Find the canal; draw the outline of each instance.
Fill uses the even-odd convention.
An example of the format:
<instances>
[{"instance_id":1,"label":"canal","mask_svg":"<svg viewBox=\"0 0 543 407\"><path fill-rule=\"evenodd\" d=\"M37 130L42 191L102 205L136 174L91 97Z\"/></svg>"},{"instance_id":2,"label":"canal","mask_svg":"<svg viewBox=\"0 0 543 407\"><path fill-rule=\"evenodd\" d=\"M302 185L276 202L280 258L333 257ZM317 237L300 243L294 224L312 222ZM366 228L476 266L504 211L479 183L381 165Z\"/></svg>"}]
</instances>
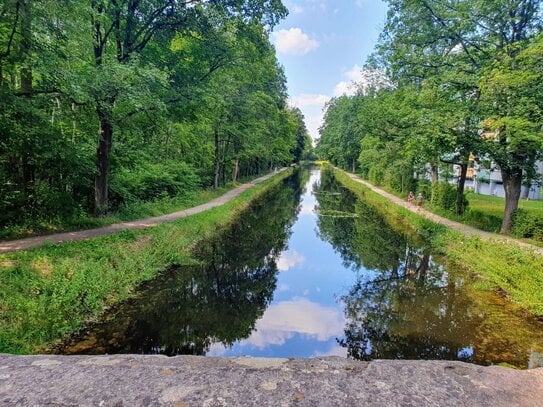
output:
<instances>
[{"instance_id":1,"label":"canal","mask_svg":"<svg viewBox=\"0 0 543 407\"><path fill-rule=\"evenodd\" d=\"M166 270L156 279L141 286L135 298L120 305L54 351L66 354L140 353L173 355L184 354L219 356L299 357L339 356L364 360L377 359L434 359L459 360L484 365L503 363L521 368L543 367L543 323L515 309L499 294L478 289L478 279L433 254L429 244L420 237L394 228L375 209L361 201L338 183L330 172L304 169L298 171L259 200L230 228L196 248L198 264Z\"/></svg>"}]
</instances>

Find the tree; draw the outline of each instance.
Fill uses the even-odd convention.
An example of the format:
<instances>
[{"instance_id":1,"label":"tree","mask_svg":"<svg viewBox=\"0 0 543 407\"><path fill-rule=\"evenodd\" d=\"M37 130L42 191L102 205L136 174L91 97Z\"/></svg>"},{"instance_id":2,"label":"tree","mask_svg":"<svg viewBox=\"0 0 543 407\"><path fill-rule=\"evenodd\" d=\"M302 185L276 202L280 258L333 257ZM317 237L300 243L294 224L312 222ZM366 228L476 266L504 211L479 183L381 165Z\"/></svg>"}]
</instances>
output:
<instances>
[{"instance_id":1,"label":"tree","mask_svg":"<svg viewBox=\"0 0 543 407\"><path fill-rule=\"evenodd\" d=\"M529 43L518 43L512 46L515 50L507 49L503 50L501 58L497 58L493 65L487 69L481 80L480 88L487 116L483 126L491 133L486 133L489 154L500 168L506 195L506 204L501 229L501 233L510 233L512 217L518 206L523 175L533 174L535 162L543 156L543 135L541 131L541 125L543 117L542 91L543 69L543 37L540 36Z\"/></svg>"},{"instance_id":2,"label":"tree","mask_svg":"<svg viewBox=\"0 0 543 407\"><path fill-rule=\"evenodd\" d=\"M540 29L542 22L540 1L532 0L498 1L389 0L390 8L380 46L380 61L389 68L391 76L398 81L420 83L425 77L441 78L440 82L451 90L452 99L462 101L465 114L463 122L455 131L467 134L459 139L465 157L472 148L481 123L480 92L479 86L481 69L490 66L505 53L509 55L515 49L513 45L530 38ZM522 178L515 167L522 166L523 157L517 157L513 151L507 161L514 164L501 169L504 182L513 185L506 187L506 203L502 232L509 231L511 226L510 210L518 204L518 196L515 191L520 189ZM487 150L496 162L501 158L491 155L496 151L487 141ZM460 162L464 173L466 157Z\"/></svg>"},{"instance_id":3,"label":"tree","mask_svg":"<svg viewBox=\"0 0 543 407\"><path fill-rule=\"evenodd\" d=\"M93 28L94 43L93 48L94 63L98 71L102 71L105 64L111 64L113 72L125 69L122 65L127 65L134 62L134 58L144 50L157 33L166 30L182 31L201 28L198 23L200 19L206 21L206 12L210 10L213 15L219 14L225 18L235 18L239 16L246 21L256 20L268 24L270 28L285 14L286 10L280 1L244 1L228 0L221 2L213 2L208 4L202 0L182 1L169 0L135 1L119 2L115 0L91 0L91 6L93 11L90 22ZM97 173L95 184L95 211L99 214L107 211L108 201L108 184L110 161L110 153L113 140L114 125L112 116L115 103L127 88L120 86L106 89L94 99L99 125L99 136L96 161ZM107 55L107 44L114 44L115 55ZM126 87L133 88L137 84L129 83Z\"/></svg>"}]
</instances>

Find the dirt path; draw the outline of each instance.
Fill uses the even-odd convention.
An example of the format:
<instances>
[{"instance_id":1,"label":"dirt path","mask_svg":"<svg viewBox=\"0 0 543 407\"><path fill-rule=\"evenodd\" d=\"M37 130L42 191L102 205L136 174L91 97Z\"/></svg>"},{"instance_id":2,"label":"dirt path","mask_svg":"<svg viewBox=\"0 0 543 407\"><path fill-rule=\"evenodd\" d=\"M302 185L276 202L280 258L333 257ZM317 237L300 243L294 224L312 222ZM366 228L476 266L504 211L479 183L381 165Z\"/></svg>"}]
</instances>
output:
<instances>
[{"instance_id":1,"label":"dirt path","mask_svg":"<svg viewBox=\"0 0 543 407\"><path fill-rule=\"evenodd\" d=\"M447 219L423 209L418 210L415 206L410 205L405 201L361 179L357 176L351 173L345 172L352 180L362 184L374 192L386 198L394 203L407 209L436 223L438 223L469 236L476 236L486 240L497 240L518 245L533 250L539 254L543 255L543 249L534 245L529 244L510 237L480 230L476 228Z\"/></svg>"},{"instance_id":2,"label":"dirt path","mask_svg":"<svg viewBox=\"0 0 543 407\"><path fill-rule=\"evenodd\" d=\"M286 167L277 172L273 172L229 191L221 196L201 205L161 216L127 222L119 223L99 228L46 235L16 240L0 242L0 254L3 253L29 249L41 246L46 242L57 243L82 240L111 234L125 230L137 230L155 226L160 223L167 222L193 215L224 204L230 201L254 185L262 182L270 178L280 172L286 170Z\"/></svg>"}]
</instances>

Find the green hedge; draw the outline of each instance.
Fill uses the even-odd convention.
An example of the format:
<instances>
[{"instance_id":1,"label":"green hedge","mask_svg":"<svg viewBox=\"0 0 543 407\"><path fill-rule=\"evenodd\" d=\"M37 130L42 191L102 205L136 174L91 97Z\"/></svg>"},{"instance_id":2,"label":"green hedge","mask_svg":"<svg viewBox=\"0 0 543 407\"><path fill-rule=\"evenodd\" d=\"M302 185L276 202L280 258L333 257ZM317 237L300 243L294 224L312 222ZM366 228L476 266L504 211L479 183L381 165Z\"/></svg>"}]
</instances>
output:
<instances>
[{"instance_id":1,"label":"green hedge","mask_svg":"<svg viewBox=\"0 0 543 407\"><path fill-rule=\"evenodd\" d=\"M539 241L543 241L543 214L536 213L527 211L527 210L519 208L515 213L513 218L512 235L523 238L531 238Z\"/></svg>"}]
</instances>

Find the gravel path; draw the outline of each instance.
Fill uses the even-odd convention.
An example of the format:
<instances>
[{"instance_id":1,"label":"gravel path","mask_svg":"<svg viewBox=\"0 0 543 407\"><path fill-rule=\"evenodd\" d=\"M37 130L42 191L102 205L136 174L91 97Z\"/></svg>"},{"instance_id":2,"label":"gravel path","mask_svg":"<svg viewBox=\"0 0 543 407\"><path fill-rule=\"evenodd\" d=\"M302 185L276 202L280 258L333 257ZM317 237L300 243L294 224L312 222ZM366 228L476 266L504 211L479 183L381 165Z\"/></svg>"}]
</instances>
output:
<instances>
[{"instance_id":1,"label":"gravel path","mask_svg":"<svg viewBox=\"0 0 543 407\"><path fill-rule=\"evenodd\" d=\"M262 182L270 178L280 172L286 170L286 167L277 172L273 172L229 191L221 196L201 205L161 216L127 222L119 223L99 228L46 235L16 240L0 242L0 254L33 248L41 246L46 242L55 243L59 243L71 241L77 241L111 234L125 230L137 230L155 226L160 223L167 222L193 215L224 204L230 201L254 185Z\"/></svg>"},{"instance_id":2,"label":"gravel path","mask_svg":"<svg viewBox=\"0 0 543 407\"><path fill-rule=\"evenodd\" d=\"M386 198L394 203L407 209L436 223L444 225L452 229L460 232L468 236L476 236L486 240L495 240L513 244L533 250L537 253L543 255L543 248L523 242L513 238L506 236L481 230L458 222L453 221L430 212L424 209L419 209L414 205L409 205L409 203L400 198L381 189L376 187L368 182L361 179L357 176L351 173L345 172L352 180L362 184L374 192Z\"/></svg>"}]
</instances>

